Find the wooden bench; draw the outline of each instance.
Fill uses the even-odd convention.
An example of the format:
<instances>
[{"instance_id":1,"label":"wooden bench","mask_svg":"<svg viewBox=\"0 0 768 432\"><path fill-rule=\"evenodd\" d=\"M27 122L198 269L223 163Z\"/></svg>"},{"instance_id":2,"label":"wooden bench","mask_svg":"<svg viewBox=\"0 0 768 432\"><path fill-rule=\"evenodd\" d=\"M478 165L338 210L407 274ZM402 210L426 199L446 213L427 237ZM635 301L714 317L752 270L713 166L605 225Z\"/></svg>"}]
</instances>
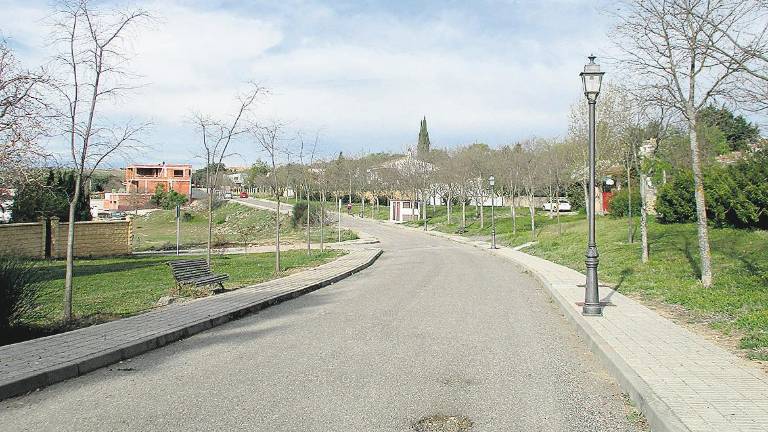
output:
<instances>
[{"instance_id":1,"label":"wooden bench","mask_svg":"<svg viewBox=\"0 0 768 432\"><path fill-rule=\"evenodd\" d=\"M226 274L215 274L211 272L206 260L202 259L194 259L170 261L169 264L171 268L173 276L178 286L185 284L190 284L195 286L218 285L223 290L223 282L230 277Z\"/></svg>"}]
</instances>

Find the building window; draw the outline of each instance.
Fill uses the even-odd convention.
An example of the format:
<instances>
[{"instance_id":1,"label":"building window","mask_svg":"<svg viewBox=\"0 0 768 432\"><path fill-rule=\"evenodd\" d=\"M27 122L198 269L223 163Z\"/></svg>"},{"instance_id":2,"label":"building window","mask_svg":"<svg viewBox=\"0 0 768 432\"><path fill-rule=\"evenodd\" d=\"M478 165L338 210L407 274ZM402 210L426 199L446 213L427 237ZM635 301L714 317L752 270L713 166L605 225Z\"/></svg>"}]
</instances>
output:
<instances>
[{"instance_id":1,"label":"building window","mask_svg":"<svg viewBox=\"0 0 768 432\"><path fill-rule=\"evenodd\" d=\"M135 173L139 176L143 176L156 177L157 175L158 170L154 168L137 168Z\"/></svg>"},{"instance_id":2,"label":"building window","mask_svg":"<svg viewBox=\"0 0 768 432\"><path fill-rule=\"evenodd\" d=\"M174 169L173 172L174 177L183 177L184 173L184 170L178 170Z\"/></svg>"},{"instance_id":3,"label":"building window","mask_svg":"<svg viewBox=\"0 0 768 432\"><path fill-rule=\"evenodd\" d=\"M410 202L403 202L403 208L410 208Z\"/></svg>"}]
</instances>

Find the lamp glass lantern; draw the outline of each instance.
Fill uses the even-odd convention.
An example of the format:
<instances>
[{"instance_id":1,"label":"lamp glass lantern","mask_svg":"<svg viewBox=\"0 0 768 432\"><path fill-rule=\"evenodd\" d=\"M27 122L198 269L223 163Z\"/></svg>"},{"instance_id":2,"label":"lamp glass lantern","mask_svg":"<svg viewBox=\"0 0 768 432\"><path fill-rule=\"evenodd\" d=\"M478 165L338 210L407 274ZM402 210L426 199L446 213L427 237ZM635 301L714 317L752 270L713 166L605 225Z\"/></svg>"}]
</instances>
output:
<instances>
[{"instance_id":1,"label":"lamp glass lantern","mask_svg":"<svg viewBox=\"0 0 768 432\"><path fill-rule=\"evenodd\" d=\"M602 79L604 74L600 69L600 65L595 63L596 56L590 54L589 58L590 62L584 66L584 71L580 75L582 78L584 92L589 101L595 101L601 90Z\"/></svg>"},{"instance_id":2,"label":"lamp glass lantern","mask_svg":"<svg viewBox=\"0 0 768 432\"><path fill-rule=\"evenodd\" d=\"M493 175L489 177L489 184L492 188L495 184L495 178Z\"/></svg>"}]
</instances>

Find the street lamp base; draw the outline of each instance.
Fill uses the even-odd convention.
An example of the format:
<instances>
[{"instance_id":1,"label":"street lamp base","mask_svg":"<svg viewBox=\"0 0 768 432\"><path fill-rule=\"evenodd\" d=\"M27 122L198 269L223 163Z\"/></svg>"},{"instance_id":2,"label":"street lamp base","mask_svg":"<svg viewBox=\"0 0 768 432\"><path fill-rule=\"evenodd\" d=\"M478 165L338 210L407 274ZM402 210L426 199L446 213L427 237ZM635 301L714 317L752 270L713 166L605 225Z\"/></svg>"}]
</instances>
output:
<instances>
[{"instance_id":1,"label":"street lamp base","mask_svg":"<svg viewBox=\"0 0 768 432\"><path fill-rule=\"evenodd\" d=\"M585 316L603 316L602 310L602 306L599 304L584 304L582 311L582 315Z\"/></svg>"}]
</instances>

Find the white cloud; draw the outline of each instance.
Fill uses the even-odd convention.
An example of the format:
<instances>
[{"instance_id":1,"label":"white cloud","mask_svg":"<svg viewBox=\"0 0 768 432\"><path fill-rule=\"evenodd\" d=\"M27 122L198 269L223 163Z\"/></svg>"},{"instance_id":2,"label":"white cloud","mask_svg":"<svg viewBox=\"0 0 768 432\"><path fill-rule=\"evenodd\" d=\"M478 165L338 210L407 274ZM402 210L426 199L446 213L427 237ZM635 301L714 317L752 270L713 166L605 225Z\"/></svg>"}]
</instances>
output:
<instances>
[{"instance_id":1,"label":"white cloud","mask_svg":"<svg viewBox=\"0 0 768 432\"><path fill-rule=\"evenodd\" d=\"M273 94L259 106L258 116L281 118L308 130L322 127L328 144L354 151L361 148L397 150L414 141L422 114L427 116L434 144L446 146L477 139L497 144L532 134L545 135L565 133L568 106L579 98L579 74L586 54L604 44L603 29L573 24L585 17L568 15L576 7L564 1L556 6L524 5L509 24L494 14L495 5L438 10L432 15L412 15L358 8L350 16L322 4L289 3L277 13L261 4L225 9L209 9L178 1L151 0L140 4L159 19L136 34L129 47L135 55L128 66L147 85L107 109L110 114L148 119L157 123L150 141L161 154L190 159L195 139L184 120L193 109L221 116L234 109L234 96L246 81L254 80L272 89ZM45 42L48 31L41 22L49 11L45 2L24 6L0 1L5 12L0 17L0 31L21 42L25 59L40 59L47 54Z\"/></svg>"}]
</instances>

